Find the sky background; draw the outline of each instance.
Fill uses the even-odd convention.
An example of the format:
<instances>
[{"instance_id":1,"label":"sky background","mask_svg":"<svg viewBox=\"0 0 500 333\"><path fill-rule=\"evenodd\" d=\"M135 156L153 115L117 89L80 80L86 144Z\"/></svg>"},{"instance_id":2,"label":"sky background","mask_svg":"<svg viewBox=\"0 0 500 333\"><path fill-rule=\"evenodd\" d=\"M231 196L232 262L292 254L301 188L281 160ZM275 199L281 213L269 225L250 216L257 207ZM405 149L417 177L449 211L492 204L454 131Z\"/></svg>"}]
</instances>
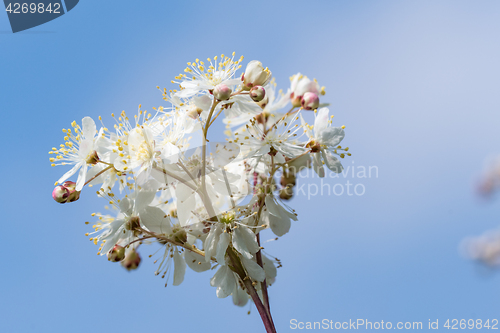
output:
<instances>
[{"instance_id":1,"label":"sky background","mask_svg":"<svg viewBox=\"0 0 500 333\"><path fill-rule=\"evenodd\" d=\"M54 182L68 169L50 167L47 151L63 142L62 129L88 115L111 124L110 113L125 110L133 114L141 102L145 110L165 104L155 86L174 88L170 81L185 68L186 62L235 52L247 61L257 59L270 68L281 89L288 89L290 75L300 72L318 80L328 91L321 101L330 102L335 125L346 125L346 144L354 156L344 161L344 167L377 167L379 176L326 178L324 184L363 184L365 195L297 195L290 203L300 216L287 236L266 245L266 251L282 260L276 283L270 289L271 307L278 332L290 332L290 320L305 321L364 319L371 321L422 321L439 319L440 329L447 319L500 319L500 272L492 272L462 258L458 249L463 238L500 226L499 200L481 201L474 189L487 157L500 153L500 1L164 1L86 0L58 19L27 31L12 34L6 13L0 13L0 97L3 189L0 193L3 227L0 284L0 332L264 332L257 310L233 306L231 298L217 299L209 281L213 272L196 273L188 269L182 286L164 288L164 281L153 274L156 267L143 250L141 268L131 272L96 255L96 247L85 237L91 212L103 211L104 202L87 189L76 204L59 205L50 197ZM317 178L299 180L299 184L320 184ZM263 239L274 237L267 231Z\"/></svg>"}]
</instances>

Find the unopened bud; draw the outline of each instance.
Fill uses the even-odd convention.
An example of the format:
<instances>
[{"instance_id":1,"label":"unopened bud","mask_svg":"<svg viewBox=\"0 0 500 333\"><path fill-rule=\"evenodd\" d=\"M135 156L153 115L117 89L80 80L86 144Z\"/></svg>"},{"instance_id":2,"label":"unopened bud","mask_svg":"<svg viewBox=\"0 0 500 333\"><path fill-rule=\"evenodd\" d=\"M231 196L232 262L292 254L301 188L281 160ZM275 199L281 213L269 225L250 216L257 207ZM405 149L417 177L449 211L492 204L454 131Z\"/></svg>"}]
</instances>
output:
<instances>
[{"instance_id":1,"label":"unopened bud","mask_svg":"<svg viewBox=\"0 0 500 333\"><path fill-rule=\"evenodd\" d=\"M290 200L293 196L293 190L292 186L288 186L280 190L279 195L282 200Z\"/></svg>"},{"instance_id":2,"label":"unopened bud","mask_svg":"<svg viewBox=\"0 0 500 333\"><path fill-rule=\"evenodd\" d=\"M243 85L243 90L249 90L255 86L263 86L268 83L272 75L271 71L267 68L264 69L260 61L253 60L248 63L245 72L242 77Z\"/></svg>"},{"instance_id":3,"label":"unopened bud","mask_svg":"<svg viewBox=\"0 0 500 333\"><path fill-rule=\"evenodd\" d=\"M64 186L60 185L59 185L55 187L52 193L52 196L55 201L60 203L64 203L67 202L67 198L69 197L69 191Z\"/></svg>"},{"instance_id":4,"label":"unopened bud","mask_svg":"<svg viewBox=\"0 0 500 333\"><path fill-rule=\"evenodd\" d=\"M216 99L220 101L224 101L229 99L231 95L232 91L231 89L224 84L221 83L216 86L213 91L213 94Z\"/></svg>"},{"instance_id":5,"label":"unopened bud","mask_svg":"<svg viewBox=\"0 0 500 333\"><path fill-rule=\"evenodd\" d=\"M81 191L76 191L76 183L71 181L67 181L63 183L63 186L68 189L69 193L69 198L68 196L67 202L73 202L78 200L80 196Z\"/></svg>"},{"instance_id":6,"label":"unopened bud","mask_svg":"<svg viewBox=\"0 0 500 333\"><path fill-rule=\"evenodd\" d=\"M135 249L132 249L125 257L121 262L122 266L128 270L132 270L137 269L141 261L141 259L138 253Z\"/></svg>"},{"instance_id":7,"label":"unopened bud","mask_svg":"<svg viewBox=\"0 0 500 333\"><path fill-rule=\"evenodd\" d=\"M119 245L115 245L112 250L109 251L107 256L109 261L116 262L118 262L124 260L125 256L125 248Z\"/></svg>"},{"instance_id":8,"label":"unopened bud","mask_svg":"<svg viewBox=\"0 0 500 333\"><path fill-rule=\"evenodd\" d=\"M255 86L252 88L251 89L249 94L253 101L258 102L262 101L265 97L266 96L265 89L261 86Z\"/></svg>"},{"instance_id":9,"label":"unopened bud","mask_svg":"<svg viewBox=\"0 0 500 333\"><path fill-rule=\"evenodd\" d=\"M78 200L80 196L80 191L76 191L76 183L71 181L67 181L60 185L56 186L53 191L52 194L54 200L60 203L64 203L71 202Z\"/></svg>"},{"instance_id":10,"label":"unopened bud","mask_svg":"<svg viewBox=\"0 0 500 333\"><path fill-rule=\"evenodd\" d=\"M259 102L256 103L264 110L267 105L269 101L268 95L266 94L264 98Z\"/></svg>"},{"instance_id":11,"label":"unopened bud","mask_svg":"<svg viewBox=\"0 0 500 333\"><path fill-rule=\"evenodd\" d=\"M295 186L296 184L296 177L294 173L290 172L286 173L283 173L283 174L280 181L281 186L285 187L290 185L291 186Z\"/></svg>"},{"instance_id":12,"label":"unopened bud","mask_svg":"<svg viewBox=\"0 0 500 333\"><path fill-rule=\"evenodd\" d=\"M319 98L317 95L317 94L310 92L306 92L302 98L301 104L304 109L307 110L313 110L318 108L319 104Z\"/></svg>"}]
</instances>

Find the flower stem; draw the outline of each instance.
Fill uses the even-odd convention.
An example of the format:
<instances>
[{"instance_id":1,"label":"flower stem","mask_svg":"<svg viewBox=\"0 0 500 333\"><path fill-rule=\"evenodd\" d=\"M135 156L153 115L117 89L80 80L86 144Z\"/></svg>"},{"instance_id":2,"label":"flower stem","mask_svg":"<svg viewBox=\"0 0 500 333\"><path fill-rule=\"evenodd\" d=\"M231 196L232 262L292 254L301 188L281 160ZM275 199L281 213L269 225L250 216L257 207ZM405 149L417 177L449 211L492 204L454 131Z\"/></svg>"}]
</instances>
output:
<instances>
[{"instance_id":1,"label":"flower stem","mask_svg":"<svg viewBox=\"0 0 500 333\"><path fill-rule=\"evenodd\" d=\"M111 165L104 169L99 172L94 176L86 182L85 182L84 186L88 184L96 178L113 167L113 165Z\"/></svg>"},{"instance_id":2,"label":"flower stem","mask_svg":"<svg viewBox=\"0 0 500 333\"><path fill-rule=\"evenodd\" d=\"M246 273L245 269L244 269L238 256L230 246L226 252L231 260L232 266L234 270L239 276L246 288L248 293L251 297L260 315L264 325L267 333L277 333L270 313L263 304L250 278Z\"/></svg>"}]
</instances>

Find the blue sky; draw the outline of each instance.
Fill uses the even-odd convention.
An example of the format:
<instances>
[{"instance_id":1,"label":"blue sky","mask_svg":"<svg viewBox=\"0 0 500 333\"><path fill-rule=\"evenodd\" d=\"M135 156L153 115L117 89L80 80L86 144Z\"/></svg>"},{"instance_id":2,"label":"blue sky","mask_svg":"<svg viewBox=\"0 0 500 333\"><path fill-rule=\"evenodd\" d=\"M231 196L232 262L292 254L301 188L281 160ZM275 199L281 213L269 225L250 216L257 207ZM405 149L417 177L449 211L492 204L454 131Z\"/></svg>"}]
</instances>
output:
<instances>
[{"instance_id":1,"label":"blue sky","mask_svg":"<svg viewBox=\"0 0 500 333\"><path fill-rule=\"evenodd\" d=\"M337 125L346 125L346 142L354 156L344 162L344 166L377 167L379 177L363 178L349 176L325 179L328 184L363 184L365 195L296 196L290 203L300 215L289 234L265 248L284 263L270 292L272 312L279 332L291 331L290 320L306 321L364 319L375 321L419 321L457 319L500 319L500 273L488 272L462 258L457 250L462 239L500 225L499 203L479 200L473 189L488 155L500 154L500 38L499 1L303 1L201 2L82 0L71 12L47 24L12 35L6 13L0 15L0 107L4 127L0 134L4 148L0 167L4 178L0 199L3 215L3 250L0 280L0 332L99 332L112 331L258 332L264 330L256 309L234 307L230 299L218 299L209 284L210 272L199 274L188 270L182 286L164 288L162 280L153 274L155 267L145 252L140 269L130 273L98 256L93 246L84 235L91 212L101 211L104 204L89 191L75 204L59 205L50 198L54 182L65 171L63 167L51 168L47 152L63 140L61 129L87 115L111 122L111 112L135 112L140 103L146 109L165 104L155 86L171 87L170 80L184 69L186 61L234 52L247 60L258 59L271 69L280 88L287 89L290 76L298 71L316 79L327 88L326 97ZM318 178L299 180L305 184L319 184Z\"/></svg>"}]
</instances>

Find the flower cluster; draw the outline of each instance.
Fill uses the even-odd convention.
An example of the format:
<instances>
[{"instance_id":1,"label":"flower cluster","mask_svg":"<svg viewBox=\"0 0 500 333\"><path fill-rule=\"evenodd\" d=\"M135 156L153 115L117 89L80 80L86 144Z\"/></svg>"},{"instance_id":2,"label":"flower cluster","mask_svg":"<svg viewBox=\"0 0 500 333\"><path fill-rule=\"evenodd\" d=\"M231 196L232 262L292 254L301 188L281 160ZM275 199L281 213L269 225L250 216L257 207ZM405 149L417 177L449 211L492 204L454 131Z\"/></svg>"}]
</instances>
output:
<instances>
[{"instance_id":1,"label":"flower cluster","mask_svg":"<svg viewBox=\"0 0 500 333\"><path fill-rule=\"evenodd\" d=\"M197 272L215 270L210 282L219 298L232 296L235 305L244 306L250 298L256 305L268 331L274 331L269 309L267 287L275 281L280 261L262 250L261 233L268 228L277 238L287 234L298 215L284 201L292 199L296 177L302 168L312 167L320 177L325 177L325 167L338 174L343 169L339 159L349 156L348 148L339 145L344 137L344 126L333 127L329 110L319 102L326 90L316 82L299 73L291 77L291 84L286 93L277 90L271 71L255 60L248 63L244 71L238 74L243 58L235 59L234 54L230 57L223 55L202 61L198 59L188 63L183 73L175 77L176 90L161 90L168 107L155 108L152 113L140 109L132 118L126 114L112 115L115 121L114 129L103 125L98 130L94 119L84 117L80 125L73 121L71 128L63 129L65 142L50 152L52 166L63 165L73 166L56 183L52 198L61 203L73 202L79 198L85 186L98 188L97 195L107 200L111 211L106 214L94 213L95 222L87 235L98 248L98 253L113 262L120 262L128 271L137 268L141 261L139 247L154 244L160 247L156 273L178 285L182 283L187 266ZM226 140L221 143L209 138L209 130L219 118L226 126ZM303 113L314 114L314 122L311 126L305 121L309 116ZM198 146L193 138L201 138ZM76 182L67 181L74 175Z\"/></svg>"}]
</instances>

